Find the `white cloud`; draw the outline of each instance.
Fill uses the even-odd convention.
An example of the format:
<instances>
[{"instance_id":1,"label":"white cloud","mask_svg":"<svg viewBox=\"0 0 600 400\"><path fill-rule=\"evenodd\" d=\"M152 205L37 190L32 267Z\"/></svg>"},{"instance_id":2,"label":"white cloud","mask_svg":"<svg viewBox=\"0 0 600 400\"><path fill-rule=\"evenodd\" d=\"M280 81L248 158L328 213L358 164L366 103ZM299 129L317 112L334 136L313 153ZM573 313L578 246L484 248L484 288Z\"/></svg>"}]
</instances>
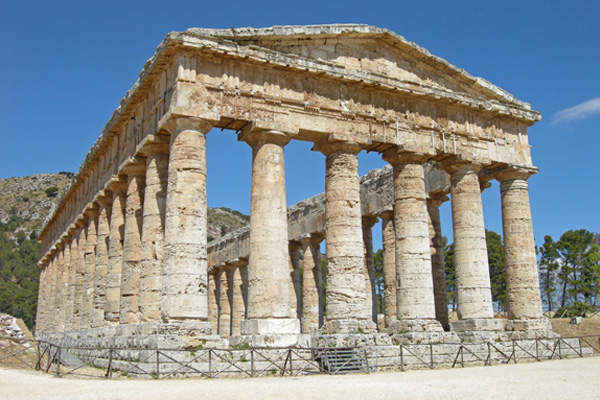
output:
<instances>
[{"instance_id":1,"label":"white cloud","mask_svg":"<svg viewBox=\"0 0 600 400\"><path fill-rule=\"evenodd\" d=\"M600 114L600 96L572 107L564 109L556 113L553 118L552 124L555 124L563 122L567 122L572 120L583 119L588 118L596 114Z\"/></svg>"}]
</instances>

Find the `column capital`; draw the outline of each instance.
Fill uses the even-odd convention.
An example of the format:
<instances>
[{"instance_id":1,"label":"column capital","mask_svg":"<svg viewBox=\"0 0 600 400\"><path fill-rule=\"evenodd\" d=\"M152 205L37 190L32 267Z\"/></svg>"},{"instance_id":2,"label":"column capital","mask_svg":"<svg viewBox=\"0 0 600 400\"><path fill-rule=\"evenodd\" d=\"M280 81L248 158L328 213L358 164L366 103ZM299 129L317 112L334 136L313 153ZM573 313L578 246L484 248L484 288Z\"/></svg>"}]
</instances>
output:
<instances>
[{"instance_id":1,"label":"column capital","mask_svg":"<svg viewBox=\"0 0 600 400\"><path fill-rule=\"evenodd\" d=\"M492 179L495 179L502 183L505 181L518 179L523 180L527 180L533 175L538 173L539 169L532 167L508 166L504 168L494 172L492 175Z\"/></svg>"},{"instance_id":2,"label":"column capital","mask_svg":"<svg viewBox=\"0 0 600 400\"><path fill-rule=\"evenodd\" d=\"M90 218L94 218L98 216L99 212L98 205L93 203L89 203L83 213L86 217Z\"/></svg>"},{"instance_id":3,"label":"column capital","mask_svg":"<svg viewBox=\"0 0 600 400\"><path fill-rule=\"evenodd\" d=\"M121 176L117 175L113 175L108 183L106 184L105 189L113 193L113 196L122 192L126 192L126 185L127 183L125 178Z\"/></svg>"},{"instance_id":4,"label":"column capital","mask_svg":"<svg viewBox=\"0 0 600 400\"><path fill-rule=\"evenodd\" d=\"M314 151L318 151L322 153L326 156L336 153L344 153L349 154L356 155L363 149L359 143L351 141L325 141L321 142L315 143L312 149Z\"/></svg>"},{"instance_id":5,"label":"column capital","mask_svg":"<svg viewBox=\"0 0 600 400\"><path fill-rule=\"evenodd\" d=\"M381 211L378 214L378 219L379 217L382 221L387 219L389 220L393 220L394 218L394 212L393 208L389 208Z\"/></svg>"},{"instance_id":6,"label":"column capital","mask_svg":"<svg viewBox=\"0 0 600 400\"><path fill-rule=\"evenodd\" d=\"M429 193L429 197L427 198L427 202L428 206L433 206L438 208L445 202L449 200L448 196L442 193Z\"/></svg>"},{"instance_id":7,"label":"column capital","mask_svg":"<svg viewBox=\"0 0 600 400\"><path fill-rule=\"evenodd\" d=\"M127 164L122 168L121 172L129 177L130 176L140 176L145 175L146 169L146 160L138 157L134 157L127 162Z\"/></svg>"},{"instance_id":8,"label":"column capital","mask_svg":"<svg viewBox=\"0 0 600 400\"><path fill-rule=\"evenodd\" d=\"M425 154L419 153L408 152L401 149L397 147L393 147L383 152L382 157L385 161L391 164L392 166L404 164L423 164L431 157Z\"/></svg>"},{"instance_id":9,"label":"column capital","mask_svg":"<svg viewBox=\"0 0 600 400\"><path fill-rule=\"evenodd\" d=\"M306 246L306 245L314 243L315 244L320 244L324 239L324 234L319 232L315 233L307 234L300 236L297 240L301 242L302 246Z\"/></svg>"},{"instance_id":10,"label":"column capital","mask_svg":"<svg viewBox=\"0 0 600 400\"><path fill-rule=\"evenodd\" d=\"M450 157L439 162L438 161L438 166L443 170L452 175L457 174L469 172L477 173L484 167L480 164L465 160L458 159L457 157Z\"/></svg>"},{"instance_id":11,"label":"column capital","mask_svg":"<svg viewBox=\"0 0 600 400\"><path fill-rule=\"evenodd\" d=\"M238 141L243 141L249 144L253 148L260 145L265 144L276 144L282 146L282 147L288 144L291 138L285 133L280 131L272 130L252 130L248 129L239 134Z\"/></svg>"},{"instance_id":12,"label":"column capital","mask_svg":"<svg viewBox=\"0 0 600 400\"><path fill-rule=\"evenodd\" d=\"M103 195L98 196L95 201L96 204L97 202L98 208L109 207L111 206L112 202L112 192L110 191L105 191Z\"/></svg>"},{"instance_id":13,"label":"column capital","mask_svg":"<svg viewBox=\"0 0 600 400\"><path fill-rule=\"evenodd\" d=\"M192 130L200 132L204 134L208 133L212 128L212 124L208 121L203 119L192 117L175 117L169 119L163 126L164 129L171 134L179 133L179 132L187 130Z\"/></svg>"},{"instance_id":14,"label":"column capital","mask_svg":"<svg viewBox=\"0 0 600 400\"><path fill-rule=\"evenodd\" d=\"M153 155L158 154L169 154L169 142L157 141L159 142L154 141L148 142L143 145L140 151L140 154L149 158Z\"/></svg>"},{"instance_id":15,"label":"column capital","mask_svg":"<svg viewBox=\"0 0 600 400\"><path fill-rule=\"evenodd\" d=\"M297 240L290 240L289 243L289 249L297 251L302 249L302 242Z\"/></svg>"},{"instance_id":16,"label":"column capital","mask_svg":"<svg viewBox=\"0 0 600 400\"><path fill-rule=\"evenodd\" d=\"M376 216L370 215L364 215L366 216L362 216L362 224L363 230L366 229L370 229L378 222L378 218Z\"/></svg>"}]
</instances>

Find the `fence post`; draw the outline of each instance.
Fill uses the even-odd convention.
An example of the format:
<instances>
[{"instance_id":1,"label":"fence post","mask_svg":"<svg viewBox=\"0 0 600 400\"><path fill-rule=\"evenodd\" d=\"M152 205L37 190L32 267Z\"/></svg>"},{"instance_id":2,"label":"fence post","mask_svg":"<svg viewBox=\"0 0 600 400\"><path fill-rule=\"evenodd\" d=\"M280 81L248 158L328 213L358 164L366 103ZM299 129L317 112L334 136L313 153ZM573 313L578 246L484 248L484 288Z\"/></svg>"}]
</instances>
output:
<instances>
[{"instance_id":1,"label":"fence post","mask_svg":"<svg viewBox=\"0 0 600 400\"><path fill-rule=\"evenodd\" d=\"M212 355L213 349L209 349L209 376L212 377Z\"/></svg>"},{"instance_id":2,"label":"fence post","mask_svg":"<svg viewBox=\"0 0 600 400\"><path fill-rule=\"evenodd\" d=\"M492 365L491 350L491 346L489 342L486 342L488 351L488 355L487 362L484 364L490 366Z\"/></svg>"},{"instance_id":3,"label":"fence post","mask_svg":"<svg viewBox=\"0 0 600 400\"><path fill-rule=\"evenodd\" d=\"M57 350L57 354L58 356L56 360L57 364L57 373L56 371L57 376L60 376L60 372L61 356L61 347L58 347Z\"/></svg>"},{"instance_id":4,"label":"fence post","mask_svg":"<svg viewBox=\"0 0 600 400\"><path fill-rule=\"evenodd\" d=\"M38 371L40 370L41 359L40 354L40 344L38 340L37 343L37 360L35 370Z\"/></svg>"},{"instance_id":5,"label":"fence post","mask_svg":"<svg viewBox=\"0 0 600 400\"><path fill-rule=\"evenodd\" d=\"M536 361L540 362L539 355L539 339L537 338L535 339L536 353Z\"/></svg>"},{"instance_id":6,"label":"fence post","mask_svg":"<svg viewBox=\"0 0 600 400\"><path fill-rule=\"evenodd\" d=\"M109 361L107 369L107 375L106 373L107 378L112 378L112 370L113 352L113 348L109 349Z\"/></svg>"},{"instance_id":7,"label":"fence post","mask_svg":"<svg viewBox=\"0 0 600 400\"><path fill-rule=\"evenodd\" d=\"M160 350L157 349L156 352L156 379L160 379Z\"/></svg>"},{"instance_id":8,"label":"fence post","mask_svg":"<svg viewBox=\"0 0 600 400\"><path fill-rule=\"evenodd\" d=\"M517 362L517 357L515 349L515 340L512 340L512 346L513 358L515 365Z\"/></svg>"},{"instance_id":9,"label":"fence post","mask_svg":"<svg viewBox=\"0 0 600 400\"><path fill-rule=\"evenodd\" d=\"M251 351L251 376L254 377L254 348L252 348Z\"/></svg>"},{"instance_id":10,"label":"fence post","mask_svg":"<svg viewBox=\"0 0 600 400\"><path fill-rule=\"evenodd\" d=\"M434 368L433 353L433 345L431 344L429 344L430 350L430 369L432 369Z\"/></svg>"},{"instance_id":11,"label":"fence post","mask_svg":"<svg viewBox=\"0 0 600 400\"><path fill-rule=\"evenodd\" d=\"M401 371L404 371L404 365L403 350L403 346L404 345L400 344L400 356L401 366L400 364Z\"/></svg>"}]
</instances>

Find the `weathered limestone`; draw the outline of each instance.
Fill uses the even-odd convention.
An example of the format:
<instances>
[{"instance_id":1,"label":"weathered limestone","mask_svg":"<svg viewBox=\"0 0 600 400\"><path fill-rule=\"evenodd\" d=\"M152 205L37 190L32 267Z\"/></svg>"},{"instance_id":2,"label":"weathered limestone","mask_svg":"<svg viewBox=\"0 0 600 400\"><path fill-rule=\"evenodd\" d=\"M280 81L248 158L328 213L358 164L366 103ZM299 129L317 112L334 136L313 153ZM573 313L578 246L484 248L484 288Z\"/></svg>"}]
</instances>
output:
<instances>
[{"instance_id":1,"label":"weathered limestone","mask_svg":"<svg viewBox=\"0 0 600 400\"><path fill-rule=\"evenodd\" d=\"M211 125L205 121L192 118L174 118L168 127L170 132L170 145L165 222L163 277L161 309L161 319L165 322L179 322L185 320L196 321L198 329L210 331L208 319L206 231L206 133L211 129Z\"/></svg>"},{"instance_id":2,"label":"weathered limestone","mask_svg":"<svg viewBox=\"0 0 600 400\"><path fill-rule=\"evenodd\" d=\"M439 208L443 202L448 201L448 196L437 194L431 194L427 202L427 208L429 219L429 229L430 249L434 291L436 320L440 322L445 329L449 329L449 322L446 281L445 276L445 266L443 250L443 241Z\"/></svg>"},{"instance_id":3,"label":"weathered limestone","mask_svg":"<svg viewBox=\"0 0 600 400\"><path fill-rule=\"evenodd\" d=\"M520 171L533 171L526 129L541 118L530 106L482 79L475 78L387 30L362 25L256 28L209 30L194 29L169 35L148 63L83 162L66 194L40 234L43 246L40 298L48 306L39 308L39 333L64 330L102 343L113 334L119 344L147 341L193 348L218 332L234 344L302 345L306 332L321 328L350 337L357 332L374 332L376 317L371 235L374 215L383 219L385 319L389 334L412 341L501 334L475 331L501 329L501 321L493 319L480 192L493 177L501 181L507 264L510 317L507 327L511 335L531 336L547 329L541 321L526 178ZM236 130L253 150L251 226L206 246L206 133L212 128ZM326 157L326 192L286 209L284 148L290 139L312 142ZM451 329L468 333L439 332L440 324L447 325L439 213L434 195L442 195L452 192L459 313L460 319ZM357 155L361 150L383 153L393 166L358 179ZM327 316L324 322L320 254L317 236L324 234L327 240ZM303 283L300 279L299 242L303 247ZM436 168L439 162L453 175L451 188L446 173ZM96 218L93 205L101 205Z\"/></svg>"},{"instance_id":4,"label":"weathered limestone","mask_svg":"<svg viewBox=\"0 0 600 400\"><path fill-rule=\"evenodd\" d=\"M327 265L327 288L326 295L327 309L324 327L325 331L347 332L361 330L365 332L375 330L375 326L367 309L364 271L365 265L362 235L362 223L357 154L362 150L356 142L329 142L315 147L326 156L326 243Z\"/></svg>"},{"instance_id":5,"label":"weathered limestone","mask_svg":"<svg viewBox=\"0 0 600 400\"><path fill-rule=\"evenodd\" d=\"M110 185L113 194L112 202L110 226L109 247L106 286L105 319L108 324L114 325L119 323L120 291L121 284L122 258L124 231L126 192L126 183L122 181L116 181Z\"/></svg>"},{"instance_id":6,"label":"weathered limestone","mask_svg":"<svg viewBox=\"0 0 600 400\"><path fill-rule=\"evenodd\" d=\"M370 314L371 318L376 325L377 323L377 300L375 280L375 271L373 245L372 228L377 221L377 217L368 216L362 218L363 242L364 246L365 268L364 270L365 276L366 296L367 310Z\"/></svg>"},{"instance_id":7,"label":"weathered limestone","mask_svg":"<svg viewBox=\"0 0 600 400\"><path fill-rule=\"evenodd\" d=\"M127 166L124 172L127 176L127 187L122 257L121 286L120 291L119 324L134 324L140 322L139 303L139 285L141 270L141 240L143 213L145 170L145 164L138 161Z\"/></svg>"},{"instance_id":8,"label":"weathered limestone","mask_svg":"<svg viewBox=\"0 0 600 400\"><path fill-rule=\"evenodd\" d=\"M247 291L246 290L248 283L248 273L247 269L248 263L248 259L241 258L233 261L231 265L233 269L232 273L233 277L232 282L232 293L233 299L231 300L232 304L231 319L231 336L237 336L241 334L241 321L245 320L246 318Z\"/></svg>"},{"instance_id":9,"label":"weathered limestone","mask_svg":"<svg viewBox=\"0 0 600 400\"><path fill-rule=\"evenodd\" d=\"M320 244L324 237L319 234L314 234L302 239L303 249L303 254L302 265L303 269L302 284L302 315L301 326L303 334L318 330L323 325L323 299L322 280Z\"/></svg>"},{"instance_id":10,"label":"weathered limestone","mask_svg":"<svg viewBox=\"0 0 600 400\"><path fill-rule=\"evenodd\" d=\"M300 277L300 252L303 245L297 241L289 241L289 255L290 261L289 265L290 269L290 295L291 315L299 319L301 318L302 306L302 295Z\"/></svg>"},{"instance_id":11,"label":"weathered limestone","mask_svg":"<svg viewBox=\"0 0 600 400\"><path fill-rule=\"evenodd\" d=\"M64 332L66 325L66 319L67 305L66 300L68 295L68 291L70 264L71 260L70 253L69 238L66 236L61 256L62 262L61 287L58 293L59 300L57 320L58 322L58 332Z\"/></svg>"},{"instance_id":12,"label":"weathered limestone","mask_svg":"<svg viewBox=\"0 0 600 400\"><path fill-rule=\"evenodd\" d=\"M98 217L98 209L94 205L93 208L88 208L85 213L88 219L85 253L85 271L83 277L83 287L82 306L80 314L80 320L79 329L91 328L91 317L93 300L94 282L94 278L96 262L97 225Z\"/></svg>"},{"instance_id":13,"label":"weathered limestone","mask_svg":"<svg viewBox=\"0 0 600 400\"><path fill-rule=\"evenodd\" d=\"M228 276L229 267L223 267L217 274L219 281L219 286L218 307L219 313L218 332L221 337L229 337L231 334L231 296L231 288Z\"/></svg>"},{"instance_id":14,"label":"weathered limestone","mask_svg":"<svg viewBox=\"0 0 600 400\"><path fill-rule=\"evenodd\" d=\"M250 225L250 250L248 271L249 279L247 320L242 322L242 334L251 335L270 333L299 333L300 325L296 315L292 315L290 301L290 284L286 194L285 187L284 146L291 140L283 133L275 131L247 131L239 139L246 141L252 148L252 179Z\"/></svg>"},{"instance_id":15,"label":"weathered limestone","mask_svg":"<svg viewBox=\"0 0 600 400\"><path fill-rule=\"evenodd\" d=\"M382 221L382 236L383 258L384 297L384 309L385 327L388 328L393 322L397 320L396 279L396 265L395 258L396 238L394 224L394 212L389 210L379 214Z\"/></svg>"},{"instance_id":16,"label":"weathered limestone","mask_svg":"<svg viewBox=\"0 0 600 400\"><path fill-rule=\"evenodd\" d=\"M396 237L396 250L397 314L398 322L393 322L390 327L393 331L438 331L442 329L441 325L435 320L435 305L433 293L433 280L432 275L431 252L429 244L429 231L423 163L427 160L424 155L400 153L394 149L383 154L385 159L392 164L394 171L394 222Z\"/></svg>"},{"instance_id":17,"label":"weathered limestone","mask_svg":"<svg viewBox=\"0 0 600 400\"><path fill-rule=\"evenodd\" d=\"M146 165L145 188L144 196L142 232L141 241L141 270L139 292L140 321L145 322L160 322L161 312L162 283L163 269L164 227L168 172L168 153L169 147L168 143L154 143L146 145L143 151L147 154Z\"/></svg>"},{"instance_id":18,"label":"weathered limestone","mask_svg":"<svg viewBox=\"0 0 600 400\"><path fill-rule=\"evenodd\" d=\"M458 321L451 324L453 330L497 330L502 328L500 320L493 320L493 310L483 215L479 180L477 174L480 167L474 164L461 162L450 164L445 167L451 175L451 196L454 242L455 267Z\"/></svg>"},{"instance_id":19,"label":"weathered limestone","mask_svg":"<svg viewBox=\"0 0 600 400\"><path fill-rule=\"evenodd\" d=\"M509 320L512 320L511 328L515 330L522 330L527 328L528 324L517 322L523 320L542 320L542 311L533 230L529 200L529 194L527 180L536 170L517 168L509 168L500 172L495 176L501 183L501 191L503 226L506 266L506 295Z\"/></svg>"},{"instance_id":20,"label":"weathered limestone","mask_svg":"<svg viewBox=\"0 0 600 400\"><path fill-rule=\"evenodd\" d=\"M82 310L84 306L83 299L84 301L84 283L86 268L86 257L85 257L87 249L86 244L87 229L86 228L87 224L86 217L83 216L76 222L79 229L77 236L78 237L78 241L77 245L78 249L76 267L75 292L74 299L74 304L73 321L71 325L73 330L79 330L83 311Z\"/></svg>"},{"instance_id":21,"label":"weathered limestone","mask_svg":"<svg viewBox=\"0 0 600 400\"><path fill-rule=\"evenodd\" d=\"M94 279L93 299L91 321L91 327L95 328L105 326L105 320L106 284L107 275L108 261L109 257L108 253L110 229L109 222L109 212L112 201L112 196L99 199L99 210L97 232L96 255Z\"/></svg>"}]
</instances>

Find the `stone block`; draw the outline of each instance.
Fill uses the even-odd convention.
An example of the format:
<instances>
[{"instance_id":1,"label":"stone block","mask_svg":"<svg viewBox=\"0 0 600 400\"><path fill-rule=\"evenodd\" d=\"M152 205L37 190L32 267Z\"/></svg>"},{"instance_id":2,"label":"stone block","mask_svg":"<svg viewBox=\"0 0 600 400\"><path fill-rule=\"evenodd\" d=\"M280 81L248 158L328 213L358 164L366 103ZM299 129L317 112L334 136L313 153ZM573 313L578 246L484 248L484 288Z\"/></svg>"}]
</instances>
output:
<instances>
[{"instance_id":1,"label":"stone block","mask_svg":"<svg viewBox=\"0 0 600 400\"><path fill-rule=\"evenodd\" d=\"M293 318L283 318L281 319L258 319L244 320L240 322L242 335L252 335L275 334L300 334L300 320Z\"/></svg>"},{"instance_id":2,"label":"stone block","mask_svg":"<svg viewBox=\"0 0 600 400\"><path fill-rule=\"evenodd\" d=\"M481 331L503 331L504 329L503 321L499 319L494 319L490 318L488 319L468 319L450 322L451 330L458 332Z\"/></svg>"}]
</instances>

